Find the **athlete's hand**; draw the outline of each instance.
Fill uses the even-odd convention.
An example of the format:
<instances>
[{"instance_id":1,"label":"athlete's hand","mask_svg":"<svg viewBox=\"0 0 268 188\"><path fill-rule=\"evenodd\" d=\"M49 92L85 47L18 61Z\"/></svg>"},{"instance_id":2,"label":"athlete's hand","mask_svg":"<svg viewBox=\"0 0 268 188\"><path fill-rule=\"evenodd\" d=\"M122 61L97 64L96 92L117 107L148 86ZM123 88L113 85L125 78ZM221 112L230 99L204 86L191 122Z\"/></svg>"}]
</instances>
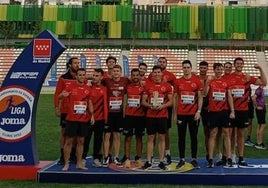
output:
<instances>
[{"instance_id":1,"label":"athlete's hand","mask_svg":"<svg viewBox=\"0 0 268 188\"><path fill-rule=\"evenodd\" d=\"M70 95L70 92L63 91L62 93L63 97L66 97Z\"/></svg>"},{"instance_id":2,"label":"athlete's hand","mask_svg":"<svg viewBox=\"0 0 268 188\"><path fill-rule=\"evenodd\" d=\"M91 116L90 124L92 125L96 124L95 123L94 115Z\"/></svg>"},{"instance_id":3,"label":"athlete's hand","mask_svg":"<svg viewBox=\"0 0 268 188\"><path fill-rule=\"evenodd\" d=\"M60 114L60 110L57 106L57 108L55 108L55 115L58 117L60 117L61 113Z\"/></svg>"},{"instance_id":4,"label":"athlete's hand","mask_svg":"<svg viewBox=\"0 0 268 188\"><path fill-rule=\"evenodd\" d=\"M200 119L200 112L196 112L194 117L194 121L195 119L196 121Z\"/></svg>"},{"instance_id":5,"label":"athlete's hand","mask_svg":"<svg viewBox=\"0 0 268 188\"><path fill-rule=\"evenodd\" d=\"M255 70L256 69L261 69L260 65L256 63L254 65Z\"/></svg>"},{"instance_id":6,"label":"athlete's hand","mask_svg":"<svg viewBox=\"0 0 268 188\"><path fill-rule=\"evenodd\" d=\"M231 111L230 116L229 115L230 119L235 119L235 112L233 111Z\"/></svg>"}]
</instances>

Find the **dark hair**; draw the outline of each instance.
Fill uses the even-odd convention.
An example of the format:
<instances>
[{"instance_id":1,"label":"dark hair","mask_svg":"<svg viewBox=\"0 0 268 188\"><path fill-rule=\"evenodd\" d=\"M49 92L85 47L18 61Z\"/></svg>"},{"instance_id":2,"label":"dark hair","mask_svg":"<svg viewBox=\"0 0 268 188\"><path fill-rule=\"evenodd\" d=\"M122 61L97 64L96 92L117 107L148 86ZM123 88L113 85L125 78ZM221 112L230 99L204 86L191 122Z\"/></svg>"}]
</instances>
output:
<instances>
[{"instance_id":1,"label":"dark hair","mask_svg":"<svg viewBox=\"0 0 268 188\"><path fill-rule=\"evenodd\" d=\"M106 60L106 64L108 64L108 61L111 59L115 61L115 65L117 63L117 59L113 56L108 56Z\"/></svg>"},{"instance_id":2,"label":"dark hair","mask_svg":"<svg viewBox=\"0 0 268 188\"><path fill-rule=\"evenodd\" d=\"M236 63L236 61L242 61L244 64L244 62L243 58L239 57L238 57L234 59L234 66Z\"/></svg>"},{"instance_id":3,"label":"dark hair","mask_svg":"<svg viewBox=\"0 0 268 188\"><path fill-rule=\"evenodd\" d=\"M122 72L122 67L119 65L117 64L112 67L114 68L119 68Z\"/></svg>"},{"instance_id":4,"label":"dark hair","mask_svg":"<svg viewBox=\"0 0 268 188\"><path fill-rule=\"evenodd\" d=\"M159 56L158 61L161 59L164 59L167 63L167 59L164 57L160 57Z\"/></svg>"},{"instance_id":5,"label":"dark hair","mask_svg":"<svg viewBox=\"0 0 268 188\"><path fill-rule=\"evenodd\" d=\"M131 70L131 74L134 72L139 72L139 69L138 68L134 68Z\"/></svg>"},{"instance_id":6,"label":"dark hair","mask_svg":"<svg viewBox=\"0 0 268 188\"><path fill-rule=\"evenodd\" d=\"M160 69L162 72L162 67L158 65L154 65L152 69L152 71L157 70L155 69Z\"/></svg>"},{"instance_id":7,"label":"dark hair","mask_svg":"<svg viewBox=\"0 0 268 188\"><path fill-rule=\"evenodd\" d=\"M70 65L71 65L73 60L76 59L80 59L77 57L71 57L66 64L66 69L68 69Z\"/></svg>"},{"instance_id":8,"label":"dark hair","mask_svg":"<svg viewBox=\"0 0 268 188\"><path fill-rule=\"evenodd\" d=\"M104 73L103 69L101 68L95 68L94 71L100 73L101 73L102 76Z\"/></svg>"},{"instance_id":9,"label":"dark hair","mask_svg":"<svg viewBox=\"0 0 268 188\"><path fill-rule=\"evenodd\" d=\"M224 65L224 66L229 64L230 65L232 66L232 63L228 61L229 62L225 62Z\"/></svg>"},{"instance_id":10,"label":"dark hair","mask_svg":"<svg viewBox=\"0 0 268 188\"><path fill-rule=\"evenodd\" d=\"M213 66L213 70L214 70L219 67L223 67L224 66L220 63L214 63Z\"/></svg>"},{"instance_id":11,"label":"dark hair","mask_svg":"<svg viewBox=\"0 0 268 188\"><path fill-rule=\"evenodd\" d=\"M201 61L199 64L199 66L208 66L208 62L206 61Z\"/></svg>"},{"instance_id":12,"label":"dark hair","mask_svg":"<svg viewBox=\"0 0 268 188\"><path fill-rule=\"evenodd\" d=\"M143 63L140 63L138 67L143 66L145 66L147 69L147 64L142 62Z\"/></svg>"},{"instance_id":13,"label":"dark hair","mask_svg":"<svg viewBox=\"0 0 268 188\"><path fill-rule=\"evenodd\" d=\"M182 62L182 66L185 64L189 64L192 69L192 64L190 60L185 60Z\"/></svg>"}]
</instances>

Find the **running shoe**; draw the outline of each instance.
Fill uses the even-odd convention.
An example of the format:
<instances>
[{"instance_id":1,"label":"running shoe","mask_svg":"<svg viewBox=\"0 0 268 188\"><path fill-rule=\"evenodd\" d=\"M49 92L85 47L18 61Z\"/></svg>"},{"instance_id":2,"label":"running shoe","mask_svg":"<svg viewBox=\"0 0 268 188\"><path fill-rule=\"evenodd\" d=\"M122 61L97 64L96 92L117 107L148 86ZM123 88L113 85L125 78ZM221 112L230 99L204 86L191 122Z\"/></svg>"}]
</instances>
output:
<instances>
[{"instance_id":1,"label":"running shoe","mask_svg":"<svg viewBox=\"0 0 268 188\"><path fill-rule=\"evenodd\" d=\"M166 170L165 164L162 162L161 161L158 165L159 168L163 170Z\"/></svg>"},{"instance_id":2,"label":"running shoe","mask_svg":"<svg viewBox=\"0 0 268 188\"><path fill-rule=\"evenodd\" d=\"M214 164L213 159L209 159L208 161L207 168L214 168Z\"/></svg>"},{"instance_id":3,"label":"running shoe","mask_svg":"<svg viewBox=\"0 0 268 188\"><path fill-rule=\"evenodd\" d=\"M260 144L256 144L254 147L257 149L266 150L267 149L265 145L262 143Z\"/></svg>"},{"instance_id":4,"label":"running shoe","mask_svg":"<svg viewBox=\"0 0 268 188\"><path fill-rule=\"evenodd\" d=\"M198 160L193 159L191 162L191 163L195 169L199 169L200 167L197 161Z\"/></svg>"},{"instance_id":5,"label":"running shoe","mask_svg":"<svg viewBox=\"0 0 268 188\"><path fill-rule=\"evenodd\" d=\"M185 165L185 161L181 159L177 165L176 164L176 169L179 169Z\"/></svg>"},{"instance_id":6,"label":"running shoe","mask_svg":"<svg viewBox=\"0 0 268 188\"><path fill-rule=\"evenodd\" d=\"M250 147L254 147L255 144L249 139L247 139L244 144L246 146Z\"/></svg>"},{"instance_id":7,"label":"running shoe","mask_svg":"<svg viewBox=\"0 0 268 188\"><path fill-rule=\"evenodd\" d=\"M151 167L152 165L153 164L149 163L149 161L146 161L146 162L142 168L145 170Z\"/></svg>"}]
</instances>

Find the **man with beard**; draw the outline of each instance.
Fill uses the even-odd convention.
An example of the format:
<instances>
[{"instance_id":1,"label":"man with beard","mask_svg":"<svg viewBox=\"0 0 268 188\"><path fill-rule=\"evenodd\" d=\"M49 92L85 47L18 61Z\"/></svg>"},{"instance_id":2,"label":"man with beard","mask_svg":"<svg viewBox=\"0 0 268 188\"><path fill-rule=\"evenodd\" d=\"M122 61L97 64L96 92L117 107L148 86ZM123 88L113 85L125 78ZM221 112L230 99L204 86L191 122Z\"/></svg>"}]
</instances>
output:
<instances>
[{"instance_id":1,"label":"man with beard","mask_svg":"<svg viewBox=\"0 0 268 188\"><path fill-rule=\"evenodd\" d=\"M61 155L59 160L57 164L62 165L64 164L64 156L63 149L65 140L64 131L65 133L66 121L66 116L68 111L69 105L69 103L68 98L64 98L61 102L61 108L59 108L59 101L58 96L63 90L66 86L71 84L76 78L76 74L78 69L80 65L80 60L76 57L71 57L66 64L67 72L61 76L60 77L57 83L56 89L54 95L54 103L56 116L60 117L61 134L60 135L60 151ZM75 160L75 152L76 152L75 148L72 148L71 156L71 160Z\"/></svg>"}]
</instances>

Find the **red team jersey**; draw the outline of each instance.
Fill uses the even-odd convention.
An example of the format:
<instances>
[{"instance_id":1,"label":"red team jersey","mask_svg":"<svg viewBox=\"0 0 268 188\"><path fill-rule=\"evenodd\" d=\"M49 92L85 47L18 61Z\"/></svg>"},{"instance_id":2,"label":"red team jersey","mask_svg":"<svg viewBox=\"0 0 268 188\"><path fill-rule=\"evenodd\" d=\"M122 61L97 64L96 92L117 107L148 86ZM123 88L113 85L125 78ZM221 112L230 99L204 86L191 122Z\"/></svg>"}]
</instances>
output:
<instances>
[{"instance_id":1,"label":"red team jersey","mask_svg":"<svg viewBox=\"0 0 268 188\"><path fill-rule=\"evenodd\" d=\"M94 112L94 119L97 121L101 120L105 120L105 122L107 122L108 116L107 98L107 89L106 87L101 85L99 86L94 85L92 86L91 87L91 98L93 106Z\"/></svg>"},{"instance_id":2,"label":"red team jersey","mask_svg":"<svg viewBox=\"0 0 268 188\"><path fill-rule=\"evenodd\" d=\"M247 111L248 109L248 103L250 95L250 89L251 91L250 85L255 83L257 79L257 78L252 76L248 76L244 74L240 74L232 73L228 76L228 82L230 86L230 87L234 102L234 106L235 110L243 111Z\"/></svg>"},{"instance_id":3,"label":"red team jersey","mask_svg":"<svg viewBox=\"0 0 268 188\"><path fill-rule=\"evenodd\" d=\"M208 110L214 112L218 112L220 111L229 109L228 102L228 86L227 81L223 78L222 77L218 79L212 79L209 84L208 98L209 102L208 105Z\"/></svg>"},{"instance_id":4,"label":"red team jersey","mask_svg":"<svg viewBox=\"0 0 268 188\"><path fill-rule=\"evenodd\" d=\"M119 81L114 81L114 80L110 78L106 78L103 80L108 90L108 102L109 112L123 112L123 104L124 96L126 93L126 89L129 82L129 79L125 77L121 77Z\"/></svg>"},{"instance_id":5,"label":"red team jersey","mask_svg":"<svg viewBox=\"0 0 268 188\"><path fill-rule=\"evenodd\" d=\"M162 73L163 73L162 80L164 80L171 84L173 87L174 85L174 83L176 79L175 75L173 73L166 70L163 70ZM153 76L151 72L148 78L148 79L152 81L154 79L152 78Z\"/></svg>"},{"instance_id":6,"label":"red team jersey","mask_svg":"<svg viewBox=\"0 0 268 188\"><path fill-rule=\"evenodd\" d=\"M64 91L69 92L70 92L69 96L66 98L69 98L69 106L67 115L66 120L70 121L87 122L90 120L91 115L89 114L88 107L88 101L92 98L90 97L91 89L87 84L82 85L82 86L77 84L77 82L73 82L65 88Z\"/></svg>"},{"instance_id":7,"label":"red team jersey","mask_svg":"<svg viewBox=\"0 0 268 188\"><path fill-rule=\"evenodd\" d=\"M203 86L200 80L197 76L193 76L193 74L190 79L186 79L183 77L180 78L175 81L174 88L176 94L177 92L178 96L178 103L177 114L180 115L194 115L196 112L198 108L198 102L197 104L198 96L198 91L202 91Z\"/></svg>"},{"instance_id":8,"label":"red team jersey","mask_svg":"<svg viewBox=\"0 0 268 188\"><path fill-rule=\"evenodd\" d=\"M153 104L154 98L154 92L158 92L158 96L157 101L160 105L165 104L168 100L168 95L171 94L172 94L172 88L170 84L168 83L163 83L157 84L149 82L147 82L145 87L144 90L144 94L148 95L148 99L150 104ZM155 110L148 108L146 113L146 117L155 118L168 118L168 113L167 108L165 108L161 110Z\"/></svg>"},{"instance_id":9,"label":"red team jersey","mask_svg":"<svg viewBox=\"0 0 268 188\"><path fill-rule=\"evenodd\" d=\"M133 83L132 83L127 86L127 103L126 105L125 114L129 116L144 116L145 114L144 108L141 105L141 96L143 92L144 91L142 86L139 84L137 85Z\"/></svg>"}]
</instances>

